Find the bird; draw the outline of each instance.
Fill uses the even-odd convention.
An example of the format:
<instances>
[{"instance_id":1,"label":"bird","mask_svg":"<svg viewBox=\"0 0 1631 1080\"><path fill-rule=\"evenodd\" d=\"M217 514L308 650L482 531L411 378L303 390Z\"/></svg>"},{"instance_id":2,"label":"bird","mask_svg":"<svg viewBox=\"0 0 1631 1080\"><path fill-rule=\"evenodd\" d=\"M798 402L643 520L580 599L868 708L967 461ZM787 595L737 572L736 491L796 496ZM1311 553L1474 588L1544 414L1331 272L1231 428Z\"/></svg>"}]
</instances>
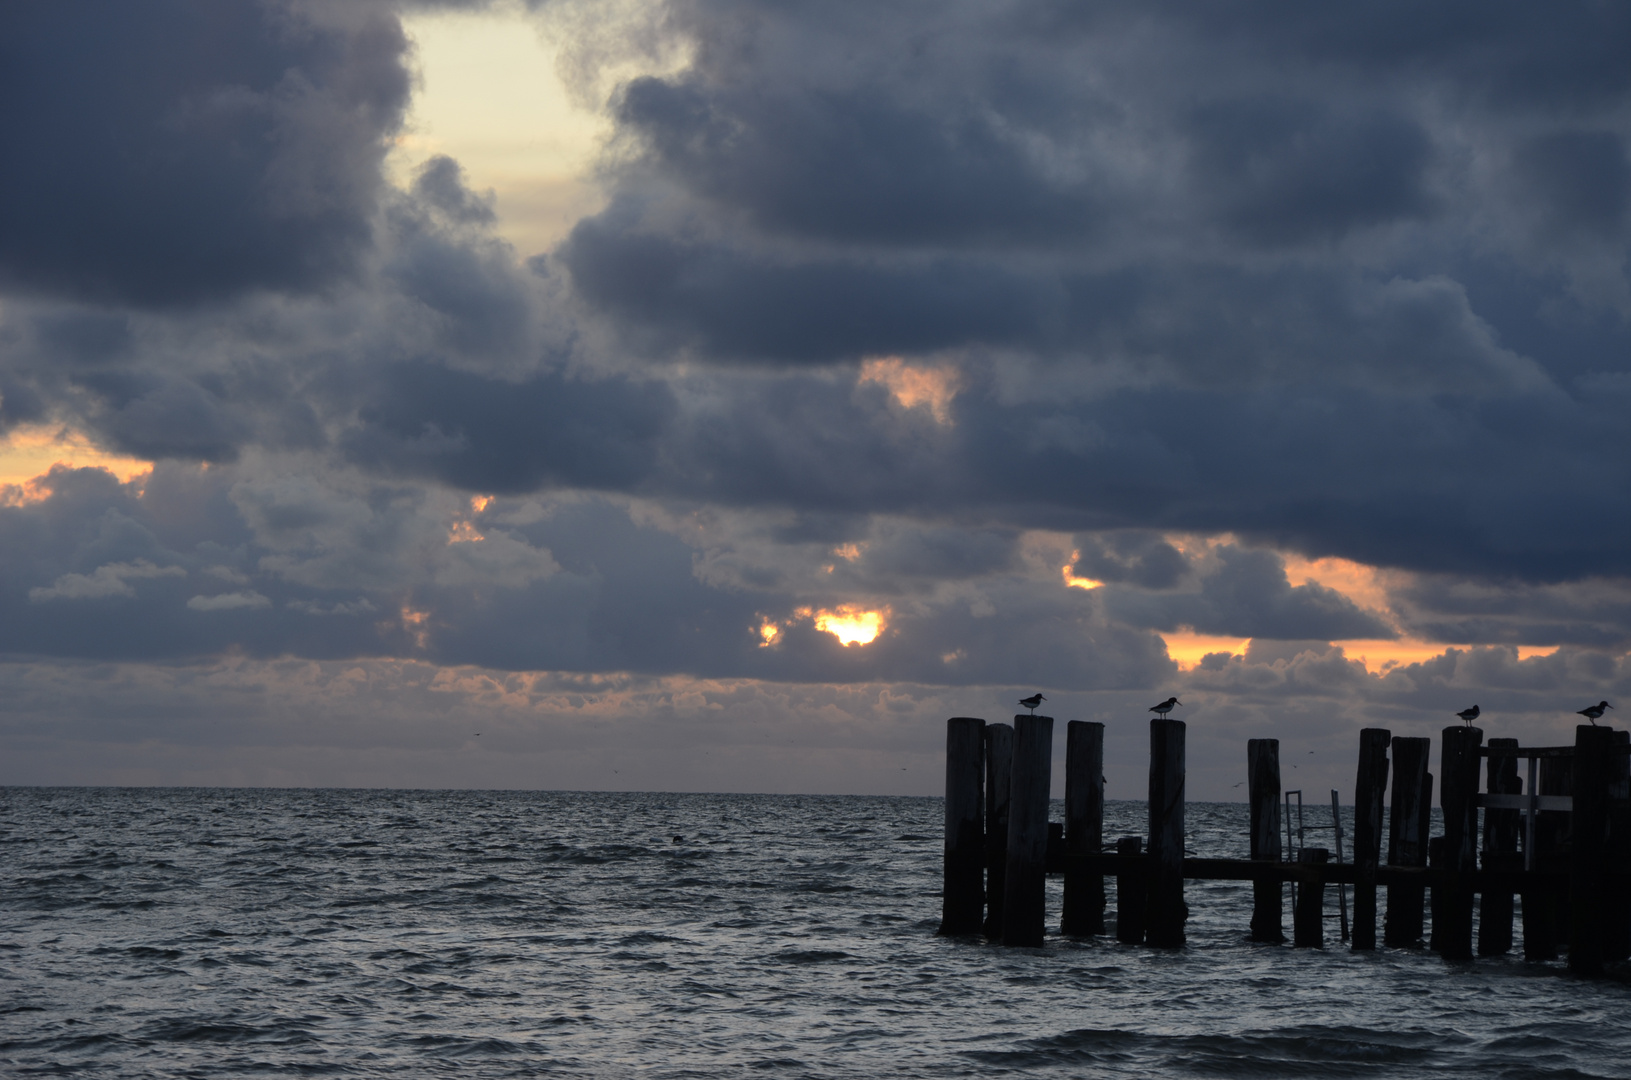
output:
<instances>
[{"instance_id":1,"label":"bird","mask_svg":"<svg viewBox=\"0 0 1631 1080\"><path fill-rule=\"evenodd\" d=\"M1169 698L1163 702L1151 707L1148 711L1154 712L1165 719L1174 706L1181 706L1182 703L1174 696Z\"/></svg>"},{"instance_id":2,"label":"bird","mask_svg":"<svg viewBox=\"0 0 1631 1080\"><path fill-rule=\"evenodd\" d=\"M1237 788L1244 785L1245 782L1241 782L1232 786L1233 788Z\"/></svg>"},{"instance_id":3,"label":"bird","mask_svg":"<svg viewBox=\"0 0 1631 1080\"><path fill-rule=\"evenodd\" d=\"M1604 715L1604 711L1613 707L1606 701L1601 701L1599 704L1577 711L1577 714L1584 716L1595 726L1597 720Z\"/></svg>"},{"instance_id":4,"label":"bird","mask_svg":"<svg viewBox=\"0 0 1631 1080\"><path fill-rule=\"evenodd\" d=\"M1029 697L1019 700L1018 704L1027 708L1034 716L1034 711L1043 701L1047 700L1041 693L1037 693Z\"/></svg>"},{"instance_id":5,"label":"bird","mask_svg":"<svg viewBox=\"0 0 1631 1080\"><path fill-rule=\"evenodd\" d=\"M1475 704L1470 708L1460 711L1455 715L1464 720L1470 727L1474 720L1478 718L1480 714L1480 710L1479 706Z\"/></svg>"}]
</instances>

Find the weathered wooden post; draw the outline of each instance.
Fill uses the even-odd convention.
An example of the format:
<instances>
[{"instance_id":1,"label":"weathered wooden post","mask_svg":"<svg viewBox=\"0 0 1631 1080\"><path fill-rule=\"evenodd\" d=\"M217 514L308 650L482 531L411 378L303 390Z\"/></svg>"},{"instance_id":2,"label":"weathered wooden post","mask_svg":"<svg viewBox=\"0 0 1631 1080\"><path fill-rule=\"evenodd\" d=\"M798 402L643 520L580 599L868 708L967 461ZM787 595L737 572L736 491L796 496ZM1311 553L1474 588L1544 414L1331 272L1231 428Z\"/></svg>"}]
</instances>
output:
<instances>
[{"instance_id":1,"label":"weathered wooden post","mask_svg":"<svg viewBox=\"0 0 1631 1080\"><path fill-rule=\"evenodd\" d=\"M1004 890L1002 944L1009 946L1040 947L1045 935L1045 883L1053 717L1016 714L1010 796L1010 810Z\"/></svg>"},{"instance_id":2,"label":"weathered wooden post","mask_svg":"<svg viewBox=\"0 0 1631 1080\"><path fill-rule=\"evenodd\" d=\"M1568 897L1566 891L1537 887L1524 893L1523 921L1525 944L1525 960L1555 960L1569 935ZM1533 864L1536 869L1557 871L1567 867L1563 854L1569 843L1571 813L1548 810L1537 813ZM1542 796L1567 796L1572 794L1573 762L1572 751L1569 756L1543 756L1538 761L1537 793Z\"/></svg>"},{"instance_id":3,"label":"weathered wooden post","mask_svg":"<svg viewBox=\"0 0 1631 1080\"><path fill-rule=\"evenodd\" d=\"M1612 778L1610 759L1615 747L1612 728L1581 724L1576 730L1572 815L1573 848L1570 864L1570 902L1571 928L1569 944L1568 967L1573 974L1592 976L1602 973L1604 961L1609 807L1608 796Z\"/></svg>"},{"instance_id":4,"label":"weathered wooden post","mask_svg":"<svg viewBox=\"0 0 1631 1080\"><path fill-rule=\"evenodd\" d=\"M1517 855L1520 815L1517 809L1486 808L1484 812L1483 843L1483 864L1486 870L1515 871L1522 869ZM1513 893L1487 887L1481 894L1477 952L1480 956L1505 955L1512 947ZM1522 788L1515 755L1497 755L1492 751L1517 749L1519 744L1516 738L1491 738L1488 743L1491 753L1487 763L1486 786L1489 794L1520 795Z\"/></svg>"},{"instance_id":5,"label":"weathered wooden post","mask_svg":"<svg viewBox=\"0 0 1631 1080\"><path fill-rule=\"evenodd\" d=\"M1423 808L1430 805L1427 770L1431 744L1428 738L1393 737L1392 742L1392 784L1389 815L1389 843L1387 861L1390 866L1421 867L1426 865L1427 847ZM1407 948L1416 944L1422 936L1423 890L1419 885L1390 884L1387 888L1387 908L1384 921L1384 945Z\"/></svg>"},{"instance_id":6,"label":"weathered wooden post","mask_svg":"<svg viewBox=\"0 0 1631 1080\"><path fill-rule=\"evenodd\" d=\"M945 935L975 934L980 931L983 906L982 758L984 720L958 716L947 721L944 860L943 865L943 917L938 933Z\"/></svg>"},{"instance_id":7,"label":"weathered wooden post","mask_svg":"<svg viewBox=\"0 0 1631 1080\"><path fill-rule=\"evenodd\" d=\"M1354 813L1354 859L1356 875L1352 950L1359 951L1376 949L1377 872L1381 853L1382 825L1389 767L1388 752L1391 736L1387 729L1368 728L1361 730Z\"/></svg>"},{"instance_id":8,"label":"weathered wooden post","mask_svg":"<svg viewBox=\"0 0 1631 1080\"><path fill-rule=\"evenodd\" d=\"M1317 869L1305 876L1299 875L1299 884L1293 918L1293 947L1323 948L1323 916L1324 888L1323 873ZM1321 848L1302 848L1298 854L1298 866L1317 867L1328 862L1329 850Z\"/></svg>"},{"instance_id":9,"label":"weathered wooden post","mask_svg":"<svg viewBox=\"0 0 1631 1080\"><path fill-rule=\"evenodd\" d=\"M1282 856L1280 833L1280 778L1277 739L1250 739L1248 743L1248 786L1250 811L1250 858L1255 861L1279 862ZM1253 913L1251 918L1249 941L1280 943L1286 940L1282 928L1283 884L1278 881L1253 881Z\"/></svg>"},{"instance_id":10,"label":"weathered wooden post","mask_svg":"<svg viewBox=\"0 0 1631 1080\"><path fill-rule=\"evenodd\" d=\"M1614 963L1631 959L1631 885L1624 876L1631 871L1631 758L1627 755L1631 746L1631 732L1616 729L1613 733L1614 752L1610 758L1608 867L1610 876L1608 891L1605 936L1605 962Z\"/></svg>"},{"instance_id":11,"label":"weathered wooden post","mask_svg":"<svg viewBox=\"0 0 1631 1080\"><path fill-rule=\"evenodd\" d=\"M985 727L986 781L986 915L983 934L990 940L1000 939L1002 932L1002 919L1007 852L1014 731L1010 724L992 723Z\"/></svg>"},{"instance_id":12,"label":"weathered wooden post","mask_svg":"<svg viewBox=\"0 0 1631 1080\"><path fill-rule=\"evenodd\" d=\"M1146 903L1146 877L1141 859L1137 864L1125 865L1117 875L1117 916L1116 937L1119 942L1130 944L1142 944L1145 938L1144 918ZM1119 839L1116 845L1116 855L1135 859L1142 855L1142 837L1132 836Z\"/></svg>"},{"instance_id":13,"label":"weathered wooden post","mask_svg":"<svg viewBox=\"0 0 1631 1080\"><path fill-rule=\"evenodd\" d=\"M1470 960L1473 956L1473 875L1476 871L1478 810L1477 800L1483 730L1469 726L1452 726L1443 729L1441 756L1441 800L1445 829L1445 865L1451 876L1439 898L1444 911L1435 910L1438 950L1447 960Z\"/></svg>"},{"instance_id":14,"label":"weathered wooden post","mask_svg":"<svg viewBox=\"0 0 1631 1080\"><path fill-rule=\"evenodd\" d=\"M1185 722L1166 718L1151 720L1151 753L1149 771L1149 844L1150 854L1145 935L1147 945L1166 948L1180 948L1185 942L1183 883L1185 772Z\"/></svg>"},{"instance_id":15,"label":"weathered wooden post","mask_svg":"<svg viewBox=\"0 0 1631 1080\"><path fill-rule=\"evenodd\" d=\"M1103 848L1103 723L1071 720L1067 725L1065 816L1065 849L1067 856L1098 855ZM1104 934L1105 891L1103 875L1090 873L1067 861L1064 879L1063 906L1061 933L1075 936Z\"/></svg>"}]
</instances>

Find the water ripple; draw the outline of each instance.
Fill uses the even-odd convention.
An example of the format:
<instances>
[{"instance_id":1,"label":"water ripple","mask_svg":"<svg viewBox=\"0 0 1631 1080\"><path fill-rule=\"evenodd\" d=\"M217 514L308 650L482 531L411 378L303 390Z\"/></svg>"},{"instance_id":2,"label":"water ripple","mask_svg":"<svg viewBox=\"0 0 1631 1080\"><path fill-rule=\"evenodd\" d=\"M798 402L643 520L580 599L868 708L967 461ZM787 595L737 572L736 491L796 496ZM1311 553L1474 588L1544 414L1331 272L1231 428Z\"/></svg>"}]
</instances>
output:
<instances>
[{"instance_id":1,"label":"water ripple","mask_svg":"<svg viewBox=\"0 0 1631 1080\"><path fill-rule=\"evenodd\" d=\"M1572 1077L1631 1075L1631 993L1623 983L1582 983L1514 958L1455 968L1421 952L1299 951L1244 943L1251 890L1231 882L1191 886L1190 947L1177 954L1053 937L1042 950L937 939L941 802L928 799L455 792L6 789L0 798L0 1074L108 1077L229 1075L679 1077L1055 1076ZM1194 805L1189 845L1202 854L1241 855L1244 807ZM1142 805L1111 804L1109 836L1141 832Z\"/></svg>"}]
</instances>

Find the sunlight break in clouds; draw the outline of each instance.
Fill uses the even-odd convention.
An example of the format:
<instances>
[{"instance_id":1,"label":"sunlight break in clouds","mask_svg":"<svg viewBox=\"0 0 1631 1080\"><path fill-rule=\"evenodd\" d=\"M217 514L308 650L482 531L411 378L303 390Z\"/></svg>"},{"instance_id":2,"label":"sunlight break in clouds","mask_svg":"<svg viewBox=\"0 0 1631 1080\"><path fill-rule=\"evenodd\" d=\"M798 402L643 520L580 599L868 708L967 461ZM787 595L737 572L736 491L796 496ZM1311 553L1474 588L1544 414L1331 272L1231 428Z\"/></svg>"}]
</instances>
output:
<instances>
[{"instance_id":1,"label":"sunlight break in clouds","mask_svg":"<svg viewBox=\"0 0 1631 1080\"><path fill-rule=\"evenodd\" d=\"M905 410L925 406L938 424L951 425L950 406L960 388L960 378L955 369L910 365L898 357L869 358L863 362L859 379L860 384L876 383L888 389L896 403Z\"/></svg>"},{"instance_id":2,"label":"sunlight break in clouds","mask_svg":"<svg viewBox=\"0 0 1631 1080\"><path fill-rule=\"evenodd\" d=\"M545 250L561 239L578 219L601 208L605 194L589 179L592 161L609 129L605 119L573 107L556 71L555 50L542 39L537 26L519 5L473 13L443 11L405 17L422 84L414 98L407 131L397 138L392 170L404 181L424 160L443 153L459 159L476 190L491 189L497 194L498 230L526 254Z\"/></svg>"},{"instance_id":3,"label":"sunlight break in clouds","mask_svg":"<svg viewBox=\"0 0 1631 1080\"><path fill-rule=\"evenodd\" d=\"M845 646L870 644L886 627L890 609L886 607L880 610L868 610L856 605L844 604L832 609L818 609L802 608L794 613L800 617L812 619L816 629L833 635Z\"/></svg>"},{"instance_id":4,"label":"sunlight break in clouds","mask_svg":"<svg viewBox=\"0 0 1631 1080\"><path fill-rule=\"evenodd\" d=\"M1103 583L1094 579L1073 575L1072 568L1080 557L1080 551L1073 551L1069 562L1060 568L1065 586L1090 590L1101 587Z\"/></svg>"},{"instance_id":5,"label":"sunlight break in clouds","mask_svg":"<svg viewBox=\"0 0 1631 1080\"><path fill-rule=\"evenodd\" d=\"M1182 671L1192 670L1207 654L1220 653L1243 655L1252 639L1215 636L1181 632L1164 632L1159 635L1166 643L1168 654Z\"/></svg>"},{"instance_id":6,"label":"sunlight break in clouds","mask_svg":"<svg viewBox=\"0 0 1631 1080\"><path fill-rule=\"evenodd\" d=\"M108 452L97 446L83 434L65 427L49 424L24 424L12 429L0 442L0 502L19 504L37 501L46 497L49 492L37 482L53 467L59 465L69 468L99 468L107 470L122 482L146 476L152 472L153 462Z\"/></svg>"}]
</instances>

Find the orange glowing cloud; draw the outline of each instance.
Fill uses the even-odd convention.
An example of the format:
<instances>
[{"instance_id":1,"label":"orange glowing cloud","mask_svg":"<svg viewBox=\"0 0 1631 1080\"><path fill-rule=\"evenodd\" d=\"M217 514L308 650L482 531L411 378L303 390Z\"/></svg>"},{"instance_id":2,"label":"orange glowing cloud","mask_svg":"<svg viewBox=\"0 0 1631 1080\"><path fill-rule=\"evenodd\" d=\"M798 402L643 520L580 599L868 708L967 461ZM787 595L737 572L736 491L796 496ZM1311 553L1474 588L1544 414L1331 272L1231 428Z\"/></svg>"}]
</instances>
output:
<instances>
[{"instance_id":1,"label":"orange glowing cloud","mask_svg":"<svg viewBox=\"0 0 1631 1080\"><path fill-rule=\"evenodd\" d=\"M429 628L428 623L431 613L427 610L415 610L405 602L400 608L399 615L403 629L408 632L418 649L424 649L428 646ZM377 625L382 630L388 629L391 625L388 621Z\"/></svg>"},{"instance_id":2,"label":"orange glowing cloud","mask_svg":"<svg viewBox=\"0 0 1631 1080\"><path fill-rule=\"evenodd\" d=\"M1101 587L1103 583L1098 580L1075 576L1071 573L1072 567L1080 557L1079 551L1073 551L1069 562L1060 568L1066 586L1090 590Z\"/></svg>"},{"instance_id":3,"label":"orange glowing cloud","mask_svg":"<svg viewBox=\"0 0 1631 1080\"><path fill-rule=\"evenodd\" d=\"M36 502L48 497L49 489L39 482L55 466L106 469L123 483L148 475L153 469L152 462L107 452L98 447L83 434L68 428L42 424L24 424L15 428L0 440L0 501L15 505Z\"/></svg>"},{"instance_id":4,"label":"orange glowing cloud","mask_svg":"<svg viewBox=\"0 0 1631 1080\"><path fill-rule=\"evenodd\" d=\"M1180 631L1159 634L1166 643L1169 656L1176 662L1181 670L1193 669L1206 655L1213 653L1244 654L1252 639L1205 635Z\"/></svg>"},{"instance_id":5,"label":"orange glowing cloud","mask_svg":"<svg viewBox=\"0 0 1631 1080\"><path fill-rule=\"evenodd\" d=\"M467 521L459 521L454 524L447 541L449 545L460 543L480 542L485 540L485 536L477 532L473 524Z\"/></svg>"},{"instance_id":6,"label":"orange glowing cloud","mask_svg":"<svg viewBox=\"0 0 1631 1080\"><path fill-rule=\"evenodd\" d=\"M1281 553L1288 579L1293 586L1310 583L1316 583L1338 591L1360 606L1386 615L1390 607L1387 594L1390 572L1344 559L1332 557L1309 560L1293 554Z\"/></svg>"},{"instance_id":7,"label":"orange glowing cloud","mask_svg":"<svg viewBox=\"0 0 1631 1080\"><path fill-rule=\"evenodd\" d=\"M843 605L834 610L820 610L815 613L814 622L816 629L833 634L844 645L865 645L875 640L885 627L889 612L887 608L880 610L864 610L852 605Z\"/></svg>"},{"instance_id":8,"label":"orange glowing cloud","mask_svg":"<svg viewBox=\"0 0 1631 1080\"><path fill-rule=\"evenodd\" d=\"M795 610L793 614L795 618L811 620L817 630L833 634L843 645L865 645L875 640L886 627L891 610L887 606L880 610L868 610L856 605L840 605L834 609L815 609L804 607Z\"/></svg>"},{"instance_id":9,"label":"orange glowing cloud","mask_svg":"<svg viewBox=\"0 0 1631 1080\"><path fill-rule=\"evenodd\" d=\"M949 425L952 421L949 408L960 388L960 378L955 369L909 365L900 357L869 358L862 363L859 384L876 383L888 389L895 402L904 410L925 406L938 424Z\"/></svg>"}]
</instances>

